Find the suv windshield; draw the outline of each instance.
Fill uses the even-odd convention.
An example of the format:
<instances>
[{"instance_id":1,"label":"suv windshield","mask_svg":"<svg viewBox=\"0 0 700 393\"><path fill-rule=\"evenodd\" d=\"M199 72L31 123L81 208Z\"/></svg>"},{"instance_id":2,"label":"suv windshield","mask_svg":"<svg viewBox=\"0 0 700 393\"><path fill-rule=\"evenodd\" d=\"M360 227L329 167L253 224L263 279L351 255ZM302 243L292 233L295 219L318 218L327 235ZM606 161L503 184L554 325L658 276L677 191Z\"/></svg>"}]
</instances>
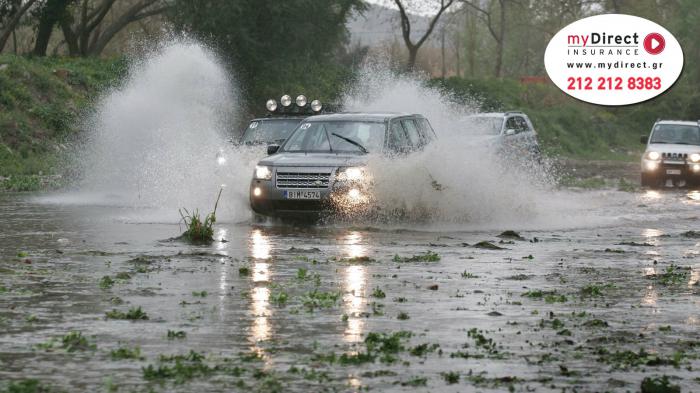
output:
<instances>
[{"instance_id":1,"label":"suv windshield","mask_svg":"<svg viewBox=\"0 0 700 393\"><path fill-rule=\"evenodd\" d=\"M503 118L499 117L476 116L472 116L465 119L465 123L471 133L478 135L499 135L501 131L503 123Z\"/></svg>"},{"instance_id":2,"label":"suv windshield","mask_svg":"<svg viewBox=\"0 0 700 393\"><path fill-rule=\"evenodd\" d=\"M700 145L700 127L696 125L670 124L660 124L655 126L650 143L682 144L693 145Z\"/></svg>"},{"instance_id":3,"label":"suv windshield","mask_svg":"<svg viewBox=\"0 0 700 393\"><path fill-rule=\"evenodd\" d=\"M302 123L289 138L283 147L283 151L292 152L351 152L364 153L381 151L384 144L385 132L385 124L381 122L343 121L315 121Z\"/></svg>"},{"instance_id":4,"label":"suv windshield","mask_svg":"<svg viewBox=\"0 0 700 393\"><path fill-rule=\"evenodd\" d=\"M252 144L276 142L284 141L303 119L265 119L252 121L244 133L241 141L245 144Z\"/></svg>"}]
</instances>

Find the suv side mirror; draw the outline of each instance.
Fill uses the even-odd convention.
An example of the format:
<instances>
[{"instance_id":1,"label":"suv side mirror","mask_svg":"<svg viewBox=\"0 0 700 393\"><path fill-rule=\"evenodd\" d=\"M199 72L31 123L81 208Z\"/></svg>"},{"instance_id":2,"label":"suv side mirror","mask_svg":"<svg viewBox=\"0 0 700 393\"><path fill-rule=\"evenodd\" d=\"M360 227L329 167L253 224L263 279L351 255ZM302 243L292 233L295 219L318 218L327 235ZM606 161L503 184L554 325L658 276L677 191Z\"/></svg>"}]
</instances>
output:
<instances>
[{"instance_id":1,"label":"suv side mirror","mask_svg":"<svg viewBox=\"0 0 700 393\"><path fill-rule=\"evenodd\" d=\"M648 142L648 136L646 135L642 135L640 139L640 142L643 144L647 144Z\"/></svg>"},{"instance_id":2,"label":"suv side mirror","mask_svg":"<svg viewBox=\"0 0 700 393\"><path fill-rule=\"evenodd\" d=\"M505 131L505 135L507 136L511 136L516 134L516 133L515 129L508 129Z\"/></svg>"},{"instance_id":3,"label":"suv side mirror","mask_svg":"<svg viewBox=\"0 0 700 393\"><path fill-rule=\"evenodd\" d=\"M268 155L272 155L276 153L279 150L280 146L280 145L275 144L271 144L267 146L267 153Z\"/></svg>"}]
</instances>

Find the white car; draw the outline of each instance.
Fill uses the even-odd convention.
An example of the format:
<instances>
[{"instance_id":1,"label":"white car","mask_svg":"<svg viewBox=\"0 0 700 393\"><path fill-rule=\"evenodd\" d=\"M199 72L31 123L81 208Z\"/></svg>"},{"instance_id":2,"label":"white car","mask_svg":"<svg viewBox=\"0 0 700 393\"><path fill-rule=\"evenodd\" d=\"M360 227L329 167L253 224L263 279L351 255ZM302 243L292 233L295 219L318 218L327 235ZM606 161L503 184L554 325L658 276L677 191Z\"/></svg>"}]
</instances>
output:
<instances>
[{"instance_id":1,"label":"white car","mask_svg":"<svg viewBox=\"0 0 700 393\"><path fill-rule=\"evenodd\" d=\"M647 145L641 160L641 186L655 188L670 186L700 186L700 121L684 121L658 120L653 126L650 136L641 136L641 142Z\"/></svg>"}]
</instances>

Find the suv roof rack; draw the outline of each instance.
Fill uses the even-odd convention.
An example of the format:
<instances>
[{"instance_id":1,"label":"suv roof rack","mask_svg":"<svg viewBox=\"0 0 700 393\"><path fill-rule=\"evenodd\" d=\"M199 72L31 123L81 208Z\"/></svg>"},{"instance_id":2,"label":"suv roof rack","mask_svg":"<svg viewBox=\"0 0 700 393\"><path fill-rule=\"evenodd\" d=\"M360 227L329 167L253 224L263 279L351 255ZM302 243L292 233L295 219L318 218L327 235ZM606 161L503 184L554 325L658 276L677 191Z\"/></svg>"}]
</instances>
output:
<instances>
[{"instance_id":1,"label":"suv roof rack","mask_svg":"<svg viewBox=\"0 0 700 393\"><path fill-rule=\"evenodd\" d=\"M523 114L525 113L519 110L511 110L509 111L504 112L505 115L512 114Z\"/></svg>"}]
</instances>

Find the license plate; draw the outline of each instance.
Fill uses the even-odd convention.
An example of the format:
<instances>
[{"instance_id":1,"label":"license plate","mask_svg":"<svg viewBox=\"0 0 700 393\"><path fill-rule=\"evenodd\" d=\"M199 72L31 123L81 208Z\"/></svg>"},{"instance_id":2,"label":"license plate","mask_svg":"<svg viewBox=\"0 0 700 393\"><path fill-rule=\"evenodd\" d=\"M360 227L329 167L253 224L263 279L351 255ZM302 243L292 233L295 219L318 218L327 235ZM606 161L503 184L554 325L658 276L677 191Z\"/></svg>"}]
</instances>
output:
<instances>
[{"instance_id":1,"label":"license plate","mask_svg":"<svg viewBox=\"0 0 700 393\"><path fill-rule=\"evenodd\" d=\"M320 191L295 190L290 190L288 191L284 191L284 197L287 199L294 199L315 200L321 200L321 195Z\"/></svg>"},{"instance_id":2,"label":"license plate","mask_svg":"<svg viewBox=\"0 0 700 393\"><path fill-rule=\"evenodd\" d=\"M681 170L679 169L667 169L666 172L667 175L681 175Z\"/></svg>"}]
</instances>

